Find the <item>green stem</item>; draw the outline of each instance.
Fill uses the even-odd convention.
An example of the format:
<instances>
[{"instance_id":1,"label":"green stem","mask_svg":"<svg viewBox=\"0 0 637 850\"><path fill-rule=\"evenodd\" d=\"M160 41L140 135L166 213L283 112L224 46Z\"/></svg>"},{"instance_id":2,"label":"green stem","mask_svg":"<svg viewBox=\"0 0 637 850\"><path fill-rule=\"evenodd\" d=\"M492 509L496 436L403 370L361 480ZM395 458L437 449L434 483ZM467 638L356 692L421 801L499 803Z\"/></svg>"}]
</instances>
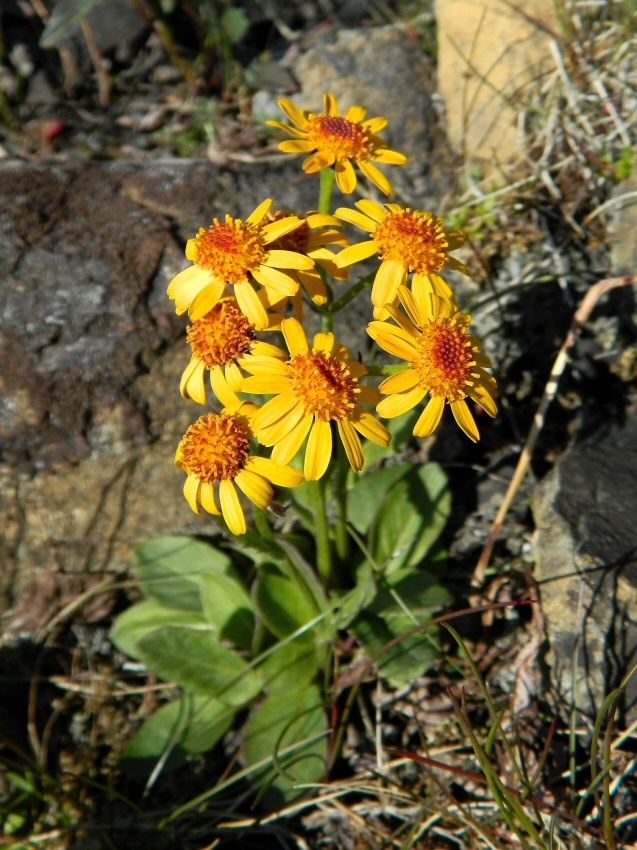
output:
<instances>
[{"instance_id":1,"label":"green stem","mask_svg":"<svg viewBox=\"0 0 637 850\"><path fill-rule=\"evenodd\" d=\"M347 525L348 517L347 506L348 508L347 478L350 466L346 453L342 444L338 442L337 461L334 477L334 491L336 506L337 520L335 534L336 553L342 564L347 565L350 554L350 538Z\"/></svg>"},{"instance_id":2,"label":"green stem","mask_svg":"<svg viewBox=\"0 0 637 850\"><path fill-rule=\"evenodd\" d=\"M274 534L266 515L266 512L255 506L253 512L255 520L255 525L258 532L264 540L274 540Z\"/></svg>"},{"instance_id":3,"label":"green stem","mask_svg":"<svg viewBox=\"0 0 637 850\"><path fill-rule=\"evenodd\" d=\"M319 208L319 213L324 214L330 214L331 203L335 178L335 172L333 168L327 167L320 170L320 185Z\"/></svg>"},{"instance_id":4,"label":"green stem","mask_svg":"<svg viewBox=\"0 0 637 850\"><path fill-rule=\"evenodd\" d=\"M317 560L316 566L319 577L323 586L326 590L331 586L333 577L333 562L326 507L325 478L318 481L307 482L306 485L311 496L316 538Z\"/></svg>"},{"instance_id":5,"label":"green stem","mask_svg":"<svg viewBox=\"0 0 637 850\"><path fill-rule=\"evenodd\" d=\"M340 311L364 289L370 287L372 284L375 273L370 273L361 279L342 295L338 300L334 301L327 306L327 311L331 313L335 313Z\"/></svg>"}]
</instances>

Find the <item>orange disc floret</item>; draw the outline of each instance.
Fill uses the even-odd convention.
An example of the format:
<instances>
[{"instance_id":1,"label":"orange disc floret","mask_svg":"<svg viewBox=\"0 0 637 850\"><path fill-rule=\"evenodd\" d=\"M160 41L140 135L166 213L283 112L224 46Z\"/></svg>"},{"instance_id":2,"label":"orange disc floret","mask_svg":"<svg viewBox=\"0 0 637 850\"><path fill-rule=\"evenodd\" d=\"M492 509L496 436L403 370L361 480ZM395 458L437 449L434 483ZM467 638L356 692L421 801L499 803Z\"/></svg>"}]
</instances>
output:
<instances>
[{"instance_id":1,"label":"orange disc floret","mask_svg":"<svg viewBox=\"0 0 637 850\"><path fill-rule=\"evenodd\" d=\"M193 355L209 369L217 365L224 365L248 353L253 346L255 338L254 327L233 300L224 300L215 305L210 312L187 328L187 340L191 347Z\"/></svg>"},{"instance_id":2,"label":"orange disc floret","mask_svg":"<svg viewBox=\"0 0 637 850\"><path fill-rule=\"evenodd\" d=\"M201 228L196 236L188 242L186 257L201 268L211 272L214 276L231 284L236 284L247 279L248 273L256 269L263 263L266 253L259 228L249 223L226 215L225 222L221 222L216 218L208 229Z\"/></svg>"},{"instance_id":3,"label":"orange disc floret","mask_svg":"<svg viewBox=\"0 0 637 850\"><path fill-rule=\"evenodd\" d=\"M312 351L307 353L298 354L289 361L289 369L292 391L304 407L304 412L326 421L332 420L341 421L349 419L355 406L361 389L351 376L346 363L329 356L323 351Z\"/></svg>"},{"instance_id":4,"label":"orange disc floret","mask_svg":"<svg viewBox=\"0 0 637 850\"><path fill-rule=\"evenodd\" d=\"M233 414L210 414L201 417L189 427L180 444L180 465L188 474L196 477L200 482L209 484L220 481L234 479L243 467L250 453L251 432L241 417Z\"/></svg>"}]
</instances>

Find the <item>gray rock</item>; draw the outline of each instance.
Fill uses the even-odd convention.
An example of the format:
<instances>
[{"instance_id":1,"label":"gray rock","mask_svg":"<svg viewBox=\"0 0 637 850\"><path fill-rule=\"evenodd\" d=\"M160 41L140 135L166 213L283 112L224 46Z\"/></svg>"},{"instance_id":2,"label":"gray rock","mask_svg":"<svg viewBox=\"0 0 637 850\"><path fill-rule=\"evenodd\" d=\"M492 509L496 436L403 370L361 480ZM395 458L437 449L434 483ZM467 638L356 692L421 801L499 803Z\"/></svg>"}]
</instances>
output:
<instances>
[{"instance_id":1,"label":"gray rock","mask_svg":"<svg viewBox=\"0 0 637 850\"><path fill-rule=\"evenodd\" d=\"M573 701L578 709L578 718L591 723L608 693L616 687L637 661L637 487L637 417L633 412L622 427L612 426L604 433L574 446L538 486L534 495L536 575L540 588L549 646L550 687L549 695L554 707L567 723ZM622 707L629 721L637 719L637 682L633 676L628 685Z\"/></svg>"},{"instance_id":2,"label":"gray rock","mask_svg":"<svg viewBox=\"0 0 637 850\"><path fill-rule=\"evenodd\" d=\"M217 525L190 512L181 493L183 474L172 466L176 445L186 428L203 411L179 396L179 378L190 356L185 340L186 319L177 317L165 291L170 278L188 265L183 253L187 238L218 215L247 215L265 198L272 195L279 205L303 211L315 206L314 181L298 181L295 165L286 159L279 165L216 169L208 163L179 160L146 165L89 163L56 165L0 164L0 273L4 292L0 309L0 496L4 536L0 543L0 612L5 611L4 632L32 632L63 600L55 589L69 585L61 580L73 575L77 594L101 576L121 573L130 566L132 546L143 538L165 532L215 534Z\"/></svg>"}]
</instances>

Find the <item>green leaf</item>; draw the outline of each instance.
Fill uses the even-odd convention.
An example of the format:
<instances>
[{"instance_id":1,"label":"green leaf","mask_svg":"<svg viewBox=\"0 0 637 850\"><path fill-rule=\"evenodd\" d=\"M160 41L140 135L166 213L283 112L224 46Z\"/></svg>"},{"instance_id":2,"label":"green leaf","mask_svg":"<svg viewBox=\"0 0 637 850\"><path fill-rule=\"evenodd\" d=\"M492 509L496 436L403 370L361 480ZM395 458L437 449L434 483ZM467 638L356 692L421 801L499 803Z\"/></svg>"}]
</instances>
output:
<instances>
[{"instance_id":1,"label":"green leaf","mask_svg":"<svg viewBox=\"0 0 637 850\"><path fill-rule=\"evenodd\" d=\"M446 476L437 464L430 463L418 468L412 468L388 493L376 516L370 535L370 546L375 562L390 573L405 566L419 564L436 540L444 527L450 513L451 499Z\"/></svg>"},{"instance_id":2,"label":"green leaf","mask_svg":"<svg viewBox=\"0 0 637 850\"><path fill-rule=\"evenodd\" d=\"M179 627L164 627L145 636L138 644L138 654L149 670L167 681L171 681L195 692L213 697L228 705L241 706L253 699L261 690L258 676L238 654L220 645L213 632Z\"/></svg>"},{"instance_id":3,"label":"green leaf","mask_svg":"<svg viewBox=\"0 0 637 850\"><path fill-rule=\"evenodd\" d=\"M40 46L45 49L54 47L67 38L71 31L85 19L93 8L99 4L100 0L60 0L54 6L48 22L43 31L39 41Z\"/></svg>"},{"instance_id":4,"label":"green leaf","mask_svg":"<svg viewBox=\"0 0 637 850\"><path fill-rule=\"evenodd\" d=\"M185 694L181 697L162 706L144 721L123 753L125 771L137 775L150 775L158 760L168 755L163 769L172 769L183 763L188 756L203 753L213 748L225 735L233 723L235 711L218 701L208 697Z\"/></svg>"},{"instance_id":5,"label":"green leaf","mask_svg":"<svg viewBox=\"0 0 637 850\"><path fill-rule=\"evenodd\" d=\"M169 607L200 611L201 607L199 580L200 575L210 573L233 576L234 572L229 556L212 546L189 537L173 536L160 536L140 543L135 550L135 575L144 593L161 601Z\"/></svg>"},{"instance_id":6,"label":"green leaf","mask_svg":"<svg viewBox=\"0 0 637 850\"><path fill-rule=\"evenodd\" d=\"M320 612L309 593L304 593L299 585L283 574L276 565L266 563L261 565L260 572L256 587L255 604L267 628L278 638L284 638L315 618Z\"/></svg>"},{"instance_id":7,"label":"green leaf","mask_svg":"<svg viewBox=\"0 0 637 850\"><path fill-rule=\"evenodd\" d=\"M200 577L201 595L204 612L208 622L214 627L219 639L228 640L241 649L249 650L252 645L255 623L255 618L251 600L243 585L237 580L222 574L208 573Z\"/></svg>"},{"instance_id":8,"label":"green leaf","mask_svg":"<svg viewBox=\"0 0 637 850\"><path fill-rule=\"evenodd\" d=\"M432 627L426 631L417 633L399 642L380 657L377 663L379 671L394 688L401 688L425 672L440 655L435 640L436 628ZM352 630L364 648L367 655L371 658L397 637L414 627L414 621L407 615L393 617L390 627L384 618L369 612L364 612L352 624Z\"/></svg>"},{"instance_id":9,"label":"green leaf","mask_svg":"<svg viewBox=\"0 0 637 850\"><path fill-rule=\"evenodd\" d=\"M122 652L134 658L140 658L137 648L138 642L148 634L163 626L177 626L206 627L207 623L202 613L170 608L153 599L149 599L133 605L117 617L111 629L110 636L116 647Z\"/></svg>"},{"instance_id":10,"label":"green leaf","mask_svg":"<svg viewBox=\"0 0 637 850\"><path fill-rule=\"evenodd\" d=\"M412 465L404 464L394 466L381 469L360 476L348 495L348 518L359 533L363 534L367 533L374 517L390 489L412 469Z\"/></svg>"},{"instance_id":11,"label":"green leaf","mask_svg":"<svg viewBox=\"0 0 637 850\"><path fill-rule=\"evenodd\" d=\"M279 693L267 697L250 719L247 727L244 754L248 764L254 765L265 759L272 759L272 766L267 772L262 770L257 773L257 781L268 788L264 798L267 807L274 809L302 793L295 786L304 783L315 782L321 779L324 773L327 748L326 736L303 746L303 742L327 732L327 720L319 689L315 684L291 694ZM290 778L282 775L277 771L275 760L279 766ZM286 748L294 747L294 752L286 753Z\"/></svg>"},{"instance_id":12,"label":"green leaf","mask_svg":"<svg viewBox=\"0 0 637 850\"><path fill-rule=\"evenodd\" d=\"M233 43L240 41L246 34L251 26L248 18L242 9L235 7L230 7L224 11L221 17L221 25L228 39Z\"/></svg>"},{"instance_id":13,"label":"green leaf","mask_svg":"<svg viewBox=\"0 0 637 850\"><path fill-rule=\"evenodd\" d=\"M289 695L295 691L304 690L316 677L318 673L318 663L317 652L314 641L304 636L287 642L283 642L256 668L262 682L263 690L270 694L280 693Z\"/></svg>"}]
</instances>

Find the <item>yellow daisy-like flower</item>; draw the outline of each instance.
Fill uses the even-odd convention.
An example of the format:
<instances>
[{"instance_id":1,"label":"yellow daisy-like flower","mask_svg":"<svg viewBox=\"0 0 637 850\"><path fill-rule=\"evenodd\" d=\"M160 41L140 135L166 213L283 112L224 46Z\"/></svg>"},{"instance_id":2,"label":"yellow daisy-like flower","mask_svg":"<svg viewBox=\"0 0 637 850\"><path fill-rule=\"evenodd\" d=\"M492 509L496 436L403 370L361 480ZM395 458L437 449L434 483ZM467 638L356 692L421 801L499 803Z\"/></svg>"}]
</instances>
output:
<instances>
[{"instance_id":1,"label":"yellow daisy-like flower","mask_svg":"<svg viewBox=\"0 0 637 850\"><path fill-rule=\"evenodd\" d=\"M245 358L254 355L265 355L286 359L286 354L282 349L256 339L254 326L240 309L234 298L226 297L221 300L203 317L197 320L187 328L187 338L192 350L192 357L181 378L180 389L181 395L204 405L207 401L205 374L209 370L211 383L214 389L214 375L219 372L223 372L226 381L233 391L238 391L243 375L240 368Z\"/></svg>"},{"instance_id":2,"label":"yellow daisy-like flower","mask_svg":"<svg viewBox=\"0 0 637 850\"><path fill-rule=\"evenodd\" d=\"M187 473L184 494L192 510L199 515L201 505L209 514L222 515L232 533L239 535L246 532L246 521L237 488L261 509L267 509L274 497L273 484L286 487L295 487L303 482L302 473L290 467L277 464L272 460L250 455L250 445L253 435L249 417L240 410L233 412L211 413L201 417L188 428L176 451L175 465Z\"/></svg>"},{"instance_id":3,"label":"yellow daisy-like flower","mask_svg":"<svg viewBox=\"0 0 637 850\"><path fill-rule=\"evenodd\" d=\"M395 304L399 287L406 284L408 275L413 273L412 288L420 296L429 290L448 300L455 307L455 300L451 289L439 274L444 267L468 274L466 266L448 254L464 244L464 234L457 230L444 232L442 219L430 213L402 207L396 204L386 204L384 208L371 200L362 200L356 203L357 210L342 207L336 210L337 217L369 233L370 240L346 247L336 258L337 266L345 267L378 254L381 263L373 284L371 296L375 319L387 318L385 304Z\"/></svg>"},{"instance_id":4,"label":"yellow daisy-like flower","mask_svg":"<svg viewBox=\"0 0 637 850\"><path fill-rule=\"evenodd\" d=\"M342 222L334 216L312 212L298 216L302 219L301 225L272 243L271 248L303 254L314 260L315 266L319 266L335 279L342 281L349 279L349 271L338 267L335 262L336 255L327 246L333 245L346 246L350 244L341 231ZM316 267L311 269L290 271L291 276L296 277L315 305L321 307L327 303L327 291L320 273ZM303 306L302 293L300 289L293 297L296 315L299 321L303 322ZM290 211L270 211L267 216L272 222L296 214ZM283 310L287 302L287 297L267 306L274 310Z\"/></svg>"},{"instance_id":5,"label":"yellow daisy-like flower","mask_svg":"<svg viewBox=\"0 0 637 850\"><path fill-rule=\"evenodd\" d=\"M378 390L387 396L377 407L378 414L386 418L391 418L404 414L419 404L428 392L430 397L413 430L414 436L423 437L432 434L439 424L445 404L449 403L456 422L469 438L475 442L479 441L479 433L465 399L469 398L478 403L491 418L497 416L497 407L494 399L497 391L496 381L485 369L492 367L489 358L481 352L479 341L467 331L472 317L458 311L442 298L433 293L426 293L419 297L402 285L397 294L408 316L391 305L388 310L397 325L379 321L370 322L368 333L384 351L409 362L409 368L383 381Z\"/></svg>"},{"instance_id":6,"label":"yellow daisy-like flower","mask_svg":"<svg viewBox=\"0 0 637 850\"><path fill-rule=\"evenodd\" d=\"M291 356L286 362L269 357L252 357L246 367L251 376L243 380L242 392L277 395L265 403L253 417L253 427L259 441L267 446L273 446L272 460L285 465L295 456L309 433L304 463L304 472L306 480L317 480L326 472L333 449L331 422L335 422L351 465L356 472L362 470L364 459L359 434L382 446L389 445L390 433L371 413L364 410L362 405L376 405L382 396L373 388L360 385L359 380L367 371L361 363L350 360L348 348L336 342L333 333L320 333L315 335L311 349L301 324L294 317L282 320L281 329Z\"/></svg>"},{"instance_id":7,"label":"yellow daisy-like flower","mask_svg":"<svg viewBox=\"0 0 637 850\"><path fill-rule=\"evenodd\" d=\"M298 108L285 97L277 102L294 126L287 125L277 121L266 122L292 135L296 139L283 141L279 145L280 150L287 153L312 153L303 163L303 170L310 175L332 165L335 169L337 184L343 193L350 194L356 189L357 180L352 161L356 162L362 173L387 196L393 191L391 183L373 162L397 165L404 165L408 159L402 154L389 148L376 134L387 126L387 118L377 117L365 120L366 110L360 106L351 106L343 116L339 116L336 99L331 93L324 96L324 112L318 115Z\"/></svg>"},{"instance_id":8,"label":"yellow daisy-like flower","mask_svg":"<svg viewBox=\"0 0 637 850\"><path fill-rule=\"evenodd\" d=\"M186 256L193 264L174 277L168 288L168 296L175 301L177 314L187 312L193 321L202 318L221 300L227 285L232 286L239 306L258 331L268 326L266 310L252 283L263 285L270 301L294 295L299 287L298 281L283 269L307 270L313 268L315 261L299 253L269 248L273 242L301 225L301 219L293 215L268 224L263 222L274 201L267 198L245 221L226 215L224 222L216 219L208 229L201 228L197 236L189 240L186 247Z\"/></svg>"}]
</instances>

